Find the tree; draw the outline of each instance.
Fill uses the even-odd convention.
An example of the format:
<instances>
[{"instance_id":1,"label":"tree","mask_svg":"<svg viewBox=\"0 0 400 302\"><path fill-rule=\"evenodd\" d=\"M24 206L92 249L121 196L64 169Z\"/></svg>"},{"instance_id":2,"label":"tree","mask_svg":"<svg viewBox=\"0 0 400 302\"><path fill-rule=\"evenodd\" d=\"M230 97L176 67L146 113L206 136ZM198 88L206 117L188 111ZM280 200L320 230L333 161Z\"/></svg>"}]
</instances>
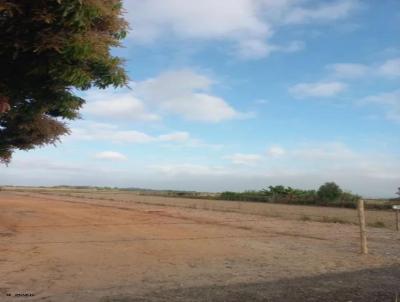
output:
<instances>
[{"instance_id":1,"label":"tree","mask_svg":"<svg viewBox=\"0 0 400 302\"><path fill-rule=\"evenodd\" d=\"M400 187L399 187L397 192L396 193L400 198Z\"/></svg>"},{"instance_id":2,"label":"tree","mask_svg":"<svg viewBox=\"0 0 400 302\"><path fill-rule=\"evenodd\" d=\"M339 186L336 183L332 182L328 182L322 185L321 185L317 193L318 198L323 201L334 201L340 198L343 192Z\"/></svg>"},{"instance_id":3,"label":"tree","mask_svg":"<svg viewBox=\"0 0 400 302\"><path fill-rule=\"evenodd\" d=\"M79 109L85 101L75 93L95 86L102 89L112 85L116 87L125 85L128 81L121 59L111 55L110 48L120 46L120 41L126 36L127 24L122 15L122 0L1 0L0 5L0 162L8 163L15 149L28 150L38 146L55 143L61 136L69 132L65 121L79 118Z\"/></svg>"}]
</instances>

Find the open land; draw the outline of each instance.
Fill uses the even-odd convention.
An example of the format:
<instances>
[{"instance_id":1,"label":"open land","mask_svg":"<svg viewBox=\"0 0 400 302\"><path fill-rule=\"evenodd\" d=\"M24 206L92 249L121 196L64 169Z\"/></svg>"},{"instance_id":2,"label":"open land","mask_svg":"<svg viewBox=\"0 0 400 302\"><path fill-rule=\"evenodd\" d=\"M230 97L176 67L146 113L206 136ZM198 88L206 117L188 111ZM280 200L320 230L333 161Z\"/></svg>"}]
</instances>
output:
<instances>
[{"instance_id":1,"label":"open land","mask_svg":"<svg viewBox=\"0 0 400 302\"><path fill-rule=\"evenodd\" d=\"M369 255L359 255L359 234L356 210L314 207L156 197L123 192L71 192L70 191L0 191L0 301L52 301L56 302L83 301L117 302L140 301L377 301L396 301L396 295L400 293L400 234L393 229L393 213L389 211L367 211ZM378 221L382 222L384 227L371 227ZM20 294L31 295L30 297L15 297Z\"/></svg>"}]
</instances>

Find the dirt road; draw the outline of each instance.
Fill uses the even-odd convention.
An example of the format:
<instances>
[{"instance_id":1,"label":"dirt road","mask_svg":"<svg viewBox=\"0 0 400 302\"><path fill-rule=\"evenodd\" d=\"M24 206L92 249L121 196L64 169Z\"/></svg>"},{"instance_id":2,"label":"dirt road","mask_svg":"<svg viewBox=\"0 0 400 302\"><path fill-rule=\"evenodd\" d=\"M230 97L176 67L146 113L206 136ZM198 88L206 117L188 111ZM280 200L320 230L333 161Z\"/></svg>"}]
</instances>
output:
<instances>
[{"instance_id":1,"label":"dirt road","mask_svg":"<svg viewBox=\"0 0 400 302\"><path fill-rule=\"evenodd\" d=\"M369 229L370 256L358 255L358 228L352 225L284 220L253 215L180 208L155 206L133 203L36 194L25 196L9 192L0 192L0 301L52 301L56 302L85 301L119 302L142 301L395 301L396 291L400 292L400 235L388 229Z\"/></svg>"}]
</instances>

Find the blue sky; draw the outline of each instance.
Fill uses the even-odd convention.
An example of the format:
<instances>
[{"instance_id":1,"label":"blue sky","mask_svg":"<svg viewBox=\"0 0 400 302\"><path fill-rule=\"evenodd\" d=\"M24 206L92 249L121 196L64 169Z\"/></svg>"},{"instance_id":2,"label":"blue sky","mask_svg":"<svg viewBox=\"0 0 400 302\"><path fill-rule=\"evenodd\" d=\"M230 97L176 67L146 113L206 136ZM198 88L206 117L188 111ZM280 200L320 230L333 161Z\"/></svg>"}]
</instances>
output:
<instances>
[{"instance_id":1,"label":"blue sky","mask_svg":"<svg viewBox=\"0 0 400 302\"><path fill-rule=\"evenodd\" d=\"M125 58L130 79L129 89L93 90L81 93L87 100L81 120L70 123L72 133L55 147L51 146L28 152L16 152L12 164L1 168L0 182L4 184L31 185L102 185L209 191L260 189L269 185L281 184L304 188L316 188L325 181L335 181L345 189L367 196L392 197L400 183L400 84L400 2L395 0L375 1L340 0L324 1L300 0L206 0L198 1L176 0L131 0L125 2L126 14L132 29L122 48L113 52Z\"/></svg>"}]
</instances>

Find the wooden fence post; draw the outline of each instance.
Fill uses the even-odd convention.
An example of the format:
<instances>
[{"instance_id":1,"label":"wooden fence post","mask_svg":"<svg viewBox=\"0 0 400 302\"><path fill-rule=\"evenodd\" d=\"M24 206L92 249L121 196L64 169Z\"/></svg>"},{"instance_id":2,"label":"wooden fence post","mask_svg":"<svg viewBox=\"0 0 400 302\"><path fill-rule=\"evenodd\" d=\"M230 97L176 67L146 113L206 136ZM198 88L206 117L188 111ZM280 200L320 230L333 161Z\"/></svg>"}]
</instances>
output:
<instances>
[{"instance_id":1,"label":"wooden fence post","mask_svg":"<svg viewBox=\"0 0 400 302\"><path fill-rule=\"evenodd\" d=\"M366 231L365 215L364 208L364 200L360 199L359 201L358 199L358 212L360 228L361 249L361 253L364 254L368 254L367 240Z\"/></svg>"},{"instance_id":2,"label":"wooden fence post","mask_svg":"<svg viewBox=\"0 0 400 302\"><path fill-rule=\"evenodd\" d=\"M399 231L399 219L400 205L393 205L392 208L395 212L395 223L396 231Z\"/></svg>"}]
</instances>

